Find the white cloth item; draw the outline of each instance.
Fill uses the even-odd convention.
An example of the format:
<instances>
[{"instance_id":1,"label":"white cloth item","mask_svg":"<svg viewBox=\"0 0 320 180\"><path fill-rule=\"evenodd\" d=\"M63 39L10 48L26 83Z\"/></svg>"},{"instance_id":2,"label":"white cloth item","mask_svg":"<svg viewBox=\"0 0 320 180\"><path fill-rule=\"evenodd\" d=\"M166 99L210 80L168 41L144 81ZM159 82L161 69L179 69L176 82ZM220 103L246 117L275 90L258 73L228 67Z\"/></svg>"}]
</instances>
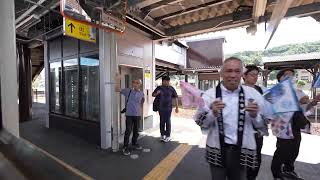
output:
<instances>
[{"instance_id":1,"label":"white cloth item","mask_svg":"<svg viewBox=\"0 0 320 180\"><path fill-rule=\"evenodd\" d=\"M223 116L225 139L225 143L232 144L237 144L238 115L239 103L239 95L240 87L236 90L232 92L228 90L221 84L222 101L225 103L225 107L223 110ZM215 122L217 121L211 109L210 110L211 105L215 99L216 93L215 88L211 88L205 92L202 96L205 102L205 106L203 108L199 108L195 116L196 117L204 111L208 112L203 121L203 126L209 127L209 132L207 140L207 146L213 147L220 148L219 136L218 127ZM243 138L243 148L256 149L256 145L255 141L253 125L258 129L264 127L264 123L261 117L263 111L259 111L257 118L251 118L248 113L246 113L244 129ZM260 110L264 108L264 99L261 94L251 87L243 86L245 97L245 104L248 104L248 99L253 99L258 105Z\"/></svg>"},{"instance_id":2,"label":"white cloth item","mask_svg":"<svg viewBox=\"0 0 320 180\"><path fill-rule=\"evenodd\" d=\"M223 117L225 136L225 143L232 144L237 144L238 123L239 103L239 94L240 88L232 92L228 90L221 84L222 99L225 104L225 108L223 110Z\"/></svg>"}]
</instances>

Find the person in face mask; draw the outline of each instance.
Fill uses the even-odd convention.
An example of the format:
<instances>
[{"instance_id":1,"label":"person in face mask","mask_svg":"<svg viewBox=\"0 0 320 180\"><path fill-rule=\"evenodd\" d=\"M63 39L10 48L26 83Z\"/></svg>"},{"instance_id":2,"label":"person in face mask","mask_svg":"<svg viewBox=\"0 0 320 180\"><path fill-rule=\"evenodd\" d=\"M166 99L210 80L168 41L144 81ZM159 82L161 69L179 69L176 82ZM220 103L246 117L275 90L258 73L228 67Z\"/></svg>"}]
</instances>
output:
<instances>
[{"instance_id":1,"label":"person in face mask","mask_svg":"<svg viewBox=\"0 0 320 180\"><path fill-rule=\"evenodd\" d=\"M289 68L281 70L280 70L277 75L277 77L278 81L282 81L283 80L286 78L290 78L293 84L295 84L294 71L293 69ZM295 88L296 92L296 93L300 102L300 104L307 104L309 102L309 98L302 90L296 89Z\"/></svg>"},{"instance_id":2,"label":"person in face mask","mask_svg":"<svg viewBox=\"0 0 320 180\"><path fill-rule=\"evenodd\" d=\"M290 122L291 127L292 131L293 137L289 139L285 137L277 136L277 141L276 146L277 148L274 154L271 166L271 170L275 180L282 180L286 178L298 180L303 180L295 171L294 167L294 163L299 153L300 144L301 140L301 131L308 123L308 121L304 115L308 111L319 102L320 98L320 94L316 96L312 102L309 98L302 90L295 89L302 111L292 112L286 112L287 117L291 117ZM291 78L294 84L294 69L283 69L278 72L277 76L277 80L280 82L287 78ZM271 128L275 128L272 125Z\"/></svg>"}]
</instances>

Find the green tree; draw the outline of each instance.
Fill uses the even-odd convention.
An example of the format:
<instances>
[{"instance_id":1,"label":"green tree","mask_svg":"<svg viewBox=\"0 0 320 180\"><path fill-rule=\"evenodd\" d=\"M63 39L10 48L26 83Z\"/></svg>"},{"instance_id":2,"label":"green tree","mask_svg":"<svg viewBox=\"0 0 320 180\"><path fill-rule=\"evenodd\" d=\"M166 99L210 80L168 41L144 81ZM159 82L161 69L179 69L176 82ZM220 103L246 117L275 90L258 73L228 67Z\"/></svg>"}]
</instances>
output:
<instances>
[{"instance_id":1,"label":"green tree","mask_svg":"<svg viewBox=\"0 0 320 180\"><path fill-rule=\"evenodd\" d=\"M263 51L248 51L238 52L233 54L229 54L225 55L225 57L229 57L234 56L239 58L243 60L245 64L251 64L262 65L262 57L281 56L299 54L320 52L320 41L315 41L317 42L310 42L298 44L290 44L277 47L270 48Z\"/></svg>"},{"instance_id":2,"label":"green tree","mask_svg":"<svg viewBox=\"0 0 320 180\"><path fill-rule=\"evenodd\" d=\"M297 86L301 87L307 84L306 83L304 80L299 80L295 83L297 83Z\"/></svg>"}]
</instances>

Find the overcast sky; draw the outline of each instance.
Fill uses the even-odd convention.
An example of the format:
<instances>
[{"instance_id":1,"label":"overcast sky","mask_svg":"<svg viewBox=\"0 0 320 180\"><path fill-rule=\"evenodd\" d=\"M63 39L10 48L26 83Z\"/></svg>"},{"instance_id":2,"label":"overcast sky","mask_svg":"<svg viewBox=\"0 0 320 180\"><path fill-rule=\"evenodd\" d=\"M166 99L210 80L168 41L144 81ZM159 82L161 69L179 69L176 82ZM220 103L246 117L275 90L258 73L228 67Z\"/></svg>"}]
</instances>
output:
<instances>
[{"instance_id":1,"label":"overcast sky","mask_svg":"<svg viewBox=\"0 0 320 180\"><path fill-rule=\"evenodd\" d=\"M320 23L310 17L305 17L303 18L291 18L282 20L268 47L270 48L287 44L297 43L310 42L320 40ZM255 35L246 34L246 28L239 28L223 31L212 33L205 34L192 37L186 38L186 40L195 39L202 39L218 37L224 36L227 42L225 43L224 50L224 54L229 54L242 51L255 50L263 50L266 43L264 39L265 35L265 27L264 23L258 25L258 29Z\"/></svg>"}]
</instances>

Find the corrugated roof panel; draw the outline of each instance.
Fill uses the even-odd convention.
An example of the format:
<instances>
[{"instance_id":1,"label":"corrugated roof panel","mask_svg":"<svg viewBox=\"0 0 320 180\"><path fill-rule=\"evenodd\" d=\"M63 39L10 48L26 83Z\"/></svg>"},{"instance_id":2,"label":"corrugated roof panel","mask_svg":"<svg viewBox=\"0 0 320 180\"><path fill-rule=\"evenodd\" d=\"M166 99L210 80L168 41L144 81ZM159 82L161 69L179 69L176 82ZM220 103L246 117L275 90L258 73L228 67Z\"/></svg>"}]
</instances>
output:
<instances>
[{"instance_id":1,"label":"corrugated roof panel","mask_svg":"<svg viewBox=\"0 0 320 180\"><path fill-rule=\"evenodd\" d=\"M320 61L320 51L319 53L315 53L301 54L292 55L282 56L265 57L262 57L262 59L263 63L278 62L295 61L310 60L314 60L319 59Z\"/></svg>"}]
</instances>

